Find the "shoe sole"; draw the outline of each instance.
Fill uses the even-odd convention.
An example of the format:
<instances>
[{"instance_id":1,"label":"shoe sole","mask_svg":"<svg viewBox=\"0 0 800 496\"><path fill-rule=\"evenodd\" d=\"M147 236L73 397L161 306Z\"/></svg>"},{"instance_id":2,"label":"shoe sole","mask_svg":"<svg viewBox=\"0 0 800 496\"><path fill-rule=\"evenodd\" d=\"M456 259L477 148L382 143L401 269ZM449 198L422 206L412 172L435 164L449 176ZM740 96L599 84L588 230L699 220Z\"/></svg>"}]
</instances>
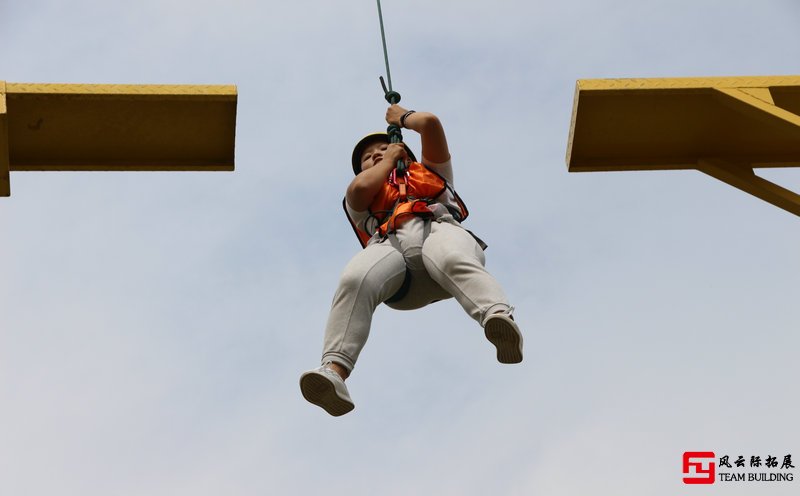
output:
<instances>
[{"instance_id":1,"label":"shoe sole","mask_svg":"<svg viewBox=\"0 0 800 496\"><path fill-rule=\"evenodd\" d=\"M522 359L522 336L515 322L508 316L501 314L497 314L490 317L487 321L484 327L486 338L497 348L497 359L500 363L509 364L521 363Z\"/></svg>"},{"instance_id":2,"label":"shoe sole","mask_svg":"<svg viewBox=\"0 0 800 496\"><path fill-rule=\"evenodd\" d=\"M321 407L328 413L333 416L340 416L346 414L354 409L354 404L340 398L336 393L335 386L331 381L320 375L314 373L303 375L300 380L300 385L301 391L305 399L311 403Z\"/></svg>"}]
</instances>

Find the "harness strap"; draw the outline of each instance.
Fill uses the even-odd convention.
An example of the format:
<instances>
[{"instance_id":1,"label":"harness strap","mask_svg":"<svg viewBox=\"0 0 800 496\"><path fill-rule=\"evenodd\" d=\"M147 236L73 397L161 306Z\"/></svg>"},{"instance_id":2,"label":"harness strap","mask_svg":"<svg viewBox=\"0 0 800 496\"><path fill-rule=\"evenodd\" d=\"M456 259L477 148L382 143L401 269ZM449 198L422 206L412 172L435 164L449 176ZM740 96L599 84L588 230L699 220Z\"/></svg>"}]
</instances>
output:
<instances>
[{"instance_id":1,"label":"harness strap","mask_svg":"<svg viewBox=\"0 0 800 496\"><path fill-rule=\"evenodd\" d=\"M406 267L405 275L403 282L397 292L383 302L385 303L393 303L402 300L409 292L412 281L411 271ZM387 234L387 238L393 247L402 254L402 250L399 241L398 241L395 233ZM430 235L432 219L424 219L423 236L423 242Z\"/></svg>"},{"instance_id":2,"label":"harness strap","mask_svg":"<svg viewBox=\"0 0 800 496\"><path fill-rule=\"evenodd\" d=\"M410 270L406 268L404 279L402 284L398 291L393 295L383 302L386 303L393 303L397 302L401 300L408 294L411 284L411 275Z\"/></svg>"},{"instance_id":3,"label":"harness strap","mask_svg":"<svg viewBox=\"0 0 800 496\"><path fill-rule=\"evenodd\" d=\"M411 283L411 273L407 266L406 267L405 274L403 282L397 292L383 302L386 303L393 303L401 300L408 294ZM402 250L395 234L392 233L386 236L393 248L402 254Z\"/></svg>"},{"instance_id":4,"label":"harness strap","mask_svg":"<svg viewBox=\"0 0 800 496\"><path fill-rule=\"evenodd\" d=\"M397 176L397 183L399 191L399 202L403 202L407 201L407 184L405 175Z\"/></svg>"},{"instance_id":5,"label":"harness strap","mask_svg":"<svg viewBox=\"0 0 800 496\"><path fill-rule=\"evenodd\" d=\"M426 219L432 218L433 214L428 207L428 202L424 200L415 200L397 204L388 218L378 229L381 235L384 236L396 232L399 227L407 220L409 216L417 216Z\"/></svg>"}]
</instances>

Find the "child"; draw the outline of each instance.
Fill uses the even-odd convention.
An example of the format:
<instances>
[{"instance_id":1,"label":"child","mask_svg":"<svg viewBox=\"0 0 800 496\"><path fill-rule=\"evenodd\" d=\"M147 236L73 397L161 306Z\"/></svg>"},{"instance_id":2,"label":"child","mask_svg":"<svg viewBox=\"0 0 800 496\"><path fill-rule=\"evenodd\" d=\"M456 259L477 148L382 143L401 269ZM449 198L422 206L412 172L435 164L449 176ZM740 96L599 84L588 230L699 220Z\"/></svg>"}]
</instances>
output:
<instances>
[{"instance_id":1,"label":"child","mask_svg":"<svg viewBox=\"0 0 800 496\"><path fill-rule=\"evenodd\" d=\"M325 332L322 366L302 374L300 381L301 392L308 401L321 407L335 417L355 409L344 381L352 371L368 336L374 311L381 302L397 310L415 309L453 296L471 317L483 326L487 338L497 349L497 358L502 363L519 363L522 359L522 335L511 314L513 310L499 284L484 268L484 244L459 224L469 215L467 209L453 189L453 171L444 130L438 118L432 113L409 111L393 103L386 112L386 122L417 132L421 135L422 161L418 163L409 148L401 143L390 144L388 133L370 134L356 144L352 156L353 169L356 176L347 188L344 206L349 219L364 248L345 267L335 294ZM399 159L407 164L407 172L399 174L396 168Z\"/></svg>"}]
</instances>

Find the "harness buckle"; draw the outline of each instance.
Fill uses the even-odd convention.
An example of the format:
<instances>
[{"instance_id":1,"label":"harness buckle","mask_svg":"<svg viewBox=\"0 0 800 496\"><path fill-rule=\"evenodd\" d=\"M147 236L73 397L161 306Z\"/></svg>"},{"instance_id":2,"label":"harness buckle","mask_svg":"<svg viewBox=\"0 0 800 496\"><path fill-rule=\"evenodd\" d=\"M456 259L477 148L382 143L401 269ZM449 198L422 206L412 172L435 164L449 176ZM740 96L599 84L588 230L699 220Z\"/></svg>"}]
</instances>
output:
<instances>
[{"instance_id":1,"label":"harness buckle","mask_svg":"<svg viewBox=\"0 0 800 496\"><path fill-rule=\"evenodd\" d=\"M390 177L390 183L392 182L398 187L399 199L400 202L403 203L407 201L407 172L398 172L396 168L392 173Z\"/></svg>"}]
</instances>

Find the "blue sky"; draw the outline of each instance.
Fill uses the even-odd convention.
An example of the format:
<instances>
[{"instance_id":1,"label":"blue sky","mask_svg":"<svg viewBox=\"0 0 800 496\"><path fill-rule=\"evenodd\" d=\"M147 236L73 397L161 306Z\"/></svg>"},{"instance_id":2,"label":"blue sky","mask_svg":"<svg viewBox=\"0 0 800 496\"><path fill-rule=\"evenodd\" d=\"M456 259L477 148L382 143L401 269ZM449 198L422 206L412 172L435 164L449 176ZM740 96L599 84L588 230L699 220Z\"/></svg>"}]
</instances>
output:
<instances>
[{"instance_id":1,"label":"blue sky","mask_svg":"<svg viewBox=\"0 0 800 496\"><path fill-rule=\"evenodd\" d=\"M709 450L734 456L800 455L800 430L797 426L799 218L694 171L568 174L564 161L575 83L580 78L798 74L800 5L796 1L457 1L383 0L393 82L407 107L439 114L448 134L458 190L472 211L468 226L488 242L487 265L509 293L526 340L525 362L515 367L499 366L480 328L451 300L412 313L378 309L369 342L348 384L357 410L336 420L302 400L297 383L300 372L318 364L323 328L340 270L359 247L341 211L340 200L351 176L348 156L356 139L383 127L385 105L377 78L384 70L374 1L314 2L144 0L140 2L32 0L0 3L0 79L11 82L237 84L239 93L235 173L11 173L11 197L0 201L0 493L17 495L418 494L457 495L688 494L753 494L753 485L728 483L697 489L682 485L680 462L684 451ZM796 494L797 484L759 484L759 494ZM768 175L800 190L798 171L790 169Z\"/></svg>"}]
</instances>

